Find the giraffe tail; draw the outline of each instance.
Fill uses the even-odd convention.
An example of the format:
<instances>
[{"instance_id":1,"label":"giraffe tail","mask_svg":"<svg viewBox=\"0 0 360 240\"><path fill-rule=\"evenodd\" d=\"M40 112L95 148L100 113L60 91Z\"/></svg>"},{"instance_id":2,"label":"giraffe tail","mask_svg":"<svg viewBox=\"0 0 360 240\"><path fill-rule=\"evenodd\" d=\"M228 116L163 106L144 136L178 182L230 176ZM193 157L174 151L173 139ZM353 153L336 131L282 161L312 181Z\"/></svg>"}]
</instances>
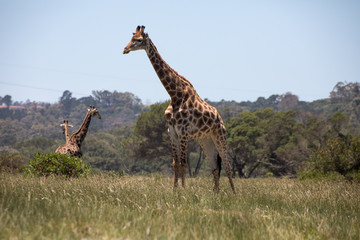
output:
<instances>
[{"instance_id":1,"label":"giraffe tail","mask_svg":"<svg viewBox=\"0 0 360 240\"><path fill-rule=\"evenodd\" d=\"M222 160L218 152L217 157L217 167L219 170L219 176L220 178L221 166Z\"/></svg>"}]
</instances>

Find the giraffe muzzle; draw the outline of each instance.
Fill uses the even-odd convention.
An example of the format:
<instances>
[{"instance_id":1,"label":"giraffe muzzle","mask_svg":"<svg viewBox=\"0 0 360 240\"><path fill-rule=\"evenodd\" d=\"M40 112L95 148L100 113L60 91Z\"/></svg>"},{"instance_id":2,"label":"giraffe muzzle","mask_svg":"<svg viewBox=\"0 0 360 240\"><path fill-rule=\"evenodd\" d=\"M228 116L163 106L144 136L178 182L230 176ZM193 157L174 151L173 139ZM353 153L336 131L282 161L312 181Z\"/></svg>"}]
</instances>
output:
<instances>
[{"instance_id":1,"label":"giraffe muzzle","mask_svg":"<svg viewBox=\"0 0 360 240\"><path fill-rule=\"evenodd\" d=\"M129 49L125 48L124 47L123 54L127 54L131 51Z\"/></svg>"}]
</instances>

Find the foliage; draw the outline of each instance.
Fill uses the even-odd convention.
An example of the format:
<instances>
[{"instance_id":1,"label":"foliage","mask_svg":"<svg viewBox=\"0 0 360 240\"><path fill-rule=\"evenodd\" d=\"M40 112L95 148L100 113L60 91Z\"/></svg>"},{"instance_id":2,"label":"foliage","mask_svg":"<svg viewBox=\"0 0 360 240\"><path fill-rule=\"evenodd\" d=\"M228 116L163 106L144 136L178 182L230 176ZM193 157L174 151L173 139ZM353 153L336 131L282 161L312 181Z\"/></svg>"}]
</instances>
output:
<instances>
[{"instance_id":1,"label":"foliage","mask_svg":"<svg viewBox=\"0 0 360 240\"><path fill-rule=\"evenodd\" d=\"M73 97L71 91L64 91L58 102L54 104L26 101L26 103L13 101L9 95L0 98L3 106L0 110L0 145L16 149L22 156L30 158L36 152L52 153L60 145L64 144L64 136L59 125L65 118L76 128L70 129L70 134L80 126L89 105L97 106L102 116L102 120L92 122L87 139L83 144L84 161L99 169L121 171L129 173L154 172L171 172L171 150L164 113L169 102L154 104L150 107L144 106L139 98L128 92L123 92L102 90L93 92L90 96L79 98ZM226 122L229 142L235 170L241 177L263 176L267 174L275 176L293 175L312 152L324 147L328 139L335 138L340 134L360 136L360 84L338 82L328 98L309 102L300 101L298 97L290 93L272 95L266 98L261 96L255 101L238 102L222 100L217 102L206 101L217 108ZM199 146L194 140L189 145L189 175L199 173L198 167L203 166L200 172L206 174L208 164L202 164L202 153Z\"/></svg>"},{"instance_id":2,"label":"foliage","mask_svg":"<svg viewBox=\"0 0 360 240\"><path fill-rule=\"evenodd\" d=\"M125 156L125 150L122 144L122 140L127 139L131 132L131 128L124 126L122 127L114 128L110 131L105 132L101 132L89 135L83 145L82 148L84 154L82 159L93 167L103 170L126 171L127 173L134 163L134 159Z\"/></svg>"},{"instance_id":3,"label":"foliage","mask_svg":"<svg viewBox=\"0 0 360 240\"><path fill-rule=\"evenodd\" d=\"M285 111L298 109L297 108L297 106L299 102L299 100L297 96L292 94L289 92L281 96L280 96L278 101L279 101L277 105L277 109L281 111Z\"/></svg>"},{"instance_id":4,"label":"foliage","mask_svg":"<svg viewBox=\"0 0 360 240\"><path fill-rule=\"evenodd\" d=\"M301 132L301 124L296 121L297 111L278 112L270 108L263 110L258 110L255 112L244 112L236 117L230 118L227 122L227 130L229 146L233 149L235 166L240 176L245 176L249 177L255 175L264 174L269 170L274 176L293 175L306 157L309 152L303 136Z\"/></svg>"},{"instance_id":5,"label":"foliage","mask_svg":"<svg viewBox=\"0 0 360 240\"><path fill-rule=\"evenodd\" d=\"M140 157L146 157L152 158L158 156L171 154L171 151L169 149L169 144L170 140L167 131L167 124L164 115L165 110L169 103L165 102L161 104L155 104L151 106L149 111L144 112L139 116L137 121L134 127L134 131L137 136L141 136L141 139L137 147L138 147L136 154Z\"/></svg>"},{"instance_id":6,"label":"foliage","mask_svg":"<svg viewBox=\"0 0 360 240\"><path fill-rule=\"evenodd\" d=\"M355 83L349 82L351 83L343 82L338 82L334 87L330 94L331 100L333 102L349 102L356 98L360 96L360 83L356 82Z\"/></svg>"},{"instance_id":7,"label":"foliage","mask_svg":"<svg viewBox=\"0 0 360 240\"><path fill-rule=\"evenodd\" d=\"M263 97L259 97L256 101L252 102L248 101L240 102L222 100L219 102L212 102L207 99L204 99L219 110L218 111L222 114L223 118L235 117L239 113L246 111L256 111L260 109L272 108L277 111L282 111L295 110L310 113L320 118L328 118L338 112L342 113L349 118L349 122L351 125L351 131L360 134L360 128L359 124L360 120L360 82L338 82L330 93L329 98L317 100L309 102L300 101L298 97L288 92L282 95L274 94L267 98Z\"/></svg>"},{"instance_id":8,"label":"foliage","mask_svg":"<svg viewBox=\"0 0 360 240\"><path fill-rule=\"evenodd\" d=\"M55 151L57 147L65 143L60 141L55 141L54 139L50 138L40 137L36 137L38 138L33 138L25 141L16 143L14 147L18 150L25 156L29 158L31 158L32 157L34 153L39 152L50 153Z\"/></svg>"},{"instance_id":9,"label":"foliage","mask_svg":"<svg viewBox=\"0 0 360 240\"><path fill-rule=\"evenodd\" d=\"M69 90L65 90L67 91L64 91L62 96L60 98L59 102L61 106L62 112L64 113L64 117L67 118L68 118L73 109L73 108L76 103L76 98L74 98L73 99L72 94Z\"/></svg>"},{"instance_id":10,"label":"foliage","mask_svg":"<svg viewBox=\"0 0 360 240\"><path fill-rule=\"evenodd\" d=\"M252 112L244 112L227 120L227 128L228 140L230 147L233 151L233 155L234 167L240 177L249 177L263 175L270 171L273 176L294 176L305 160L311 156L311 152L323 146L327 139L330 139L340 134L346 129L348 122L348 118L344 115L340 113L336 113L327 120L321 120L311 115L296 111L289 111L281 112L270 109L260 110Z\"/></svg>"},{"instance_id":11,"label":"foliage","mask_svg":"<svg viewBox=\"0 0 360 240\"><path fill-rule=\"evenodd\" d=\"M90 171L90 167L84 163L80 158L71 157L67 154L51 153L53 154L36 153L29 161L28 165L24 169L25 174L29 175L42 176L58 175L68 177L75 177L86 176Z\"/></svg>"},{"instance_id":12,"label":"foliage","mask_svg":"<svg viewBox=\"0 0 360 240\"><path fill-rule=\"evenodd\" d=\"M301 175L300 175L302 179L311 178L331 178L334 176L339 175L348 179L354 180L360 182L360 137L356 137L349 135L345 136L341 134L339 137L332 139L328 139L326 146L314 152L306 166L304 166L304 170Z\"/></svg>"},{"instance_id":13,"label":"foliage","mask_svg":"<svg viewBox=\"0 0 360 240\"><path fill-rule=\"evenodd\" d=\"M152 172L157 171L162 168L162 166L171 166L171 148L169 136L167 130L167 124L164 115L165 110L170 102L165 102L163 103L155 104L151 105L150 109L140 114L134 128L133 134L129 138L124 140L122 144L126 150L127 157L137 159L136 163L131 167L131 171L136 173L141 171Z\"/></svg>"},{"instance_id":14,"label":"foliage","mask_svg":"<svg viewBox=\"0 0 360 240\"><path fill-rule=\"evenodd\" d=\"M173 191L171 179L157 174L149 177L137 176L124 176L118 177L105 174L67 180L58 177L46 178L26 178L19 176L0 174L0 210L1 214L0 239L207 239L360 239L360 233L360 185L347 182L327 182L299 181L295 179L254 178L250 179L234 179L237 194L233 196L225 178L220 181L222 191L217 195L212 192L212 177L202 177L189 179L184 190Z\"/></svg>"},{"instance_id":15,"label":"foliage","mask_svg":"<svg viewBox=\"0 0 360 240\"><path fill-rule=\"evenodd\" d=\"M135 123L138 114L142 112L145 108L142 104L140 99L129 92L121 93L116 91L112 92L106 91L93 91L94 96L90 96L77 99L73 97L71 92L66 90L60 98L58 103L52 104L31 102L21 103L17 103L19 108L0 108L0 146L10 145L30 139L35 138L42 137L59 139L63 139L59 125L65 120L69 120L70 123L76 127L81 125L89 105L95 105L99 110L103 119L102 121L92 121L90 131L94 132L101 131L106 131L122 125L131 125ZM9 98L5 96L5 100Z\"/></svg>"},{"instance_id":16,"label":"foliage","mask_svg":"<svg viewBox=\"0 0 360 240\"><path fill-rule=\"evenodd\" d=\"M8 108L12 103L12 97L9 95L5 95L4 97L0 97L0 105L5 104Z\"/></svg>"},{"instance_id":17,"label":"foliage","mask_svg":"<svg viewBox=\"0 0 360 240\"><path fill-rule=\"evenodd\" d=\"M10 173L20 172L25 163L24 157L21 154L17 153L0 153L0 172L12 172Z\"/></svg>"}]
</instances>

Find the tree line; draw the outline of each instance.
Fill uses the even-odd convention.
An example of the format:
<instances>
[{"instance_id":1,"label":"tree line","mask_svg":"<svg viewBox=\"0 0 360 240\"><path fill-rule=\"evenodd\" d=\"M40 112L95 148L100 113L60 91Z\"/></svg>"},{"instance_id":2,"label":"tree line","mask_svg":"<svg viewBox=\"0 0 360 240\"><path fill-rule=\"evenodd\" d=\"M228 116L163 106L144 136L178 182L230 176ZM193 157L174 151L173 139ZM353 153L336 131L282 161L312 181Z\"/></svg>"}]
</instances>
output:
<instances>
[{"instance_id":1,"label":"tree line","mask_svg":"<svg viewBox=\"0 0 360 240\"><path fill-rule=\"evenodd\" d=\"M146 172L161 172L168 175L172 173L171 149L164 112L169 102L153 104L149 107L142 104L140 99L130 93L102 91L93 91L91 96L78 99L72 97L71 91L65 91L56 104L28 102L15 104L26 106L25 110L11 110L7 108L0 108L0 149L10 149L25 158L29 158L36 152L52 152L65 141L59 125L65 118L76 127L80 125L85 114L88 105L95 105L104 119L92 122L83 146L83 159L94 167L103 170L123 171L134 174L140 174ZM360 129L359 124L360 84L339 82L330 93L329 98L308 102L299 101L298 97L290 93L279 95L272 95L268 98L260 97L254 102L242 102L228 101L212 102L206 99L209 103L217 108L223 117L227 128L228 143L231 150L230 154L233 161L233 174L240 177L277 176L295 176L314 156L330 146L330 141L335 139L352 139L352 143L356 144ZM195 141L189 143L188 175L208 174L208 164L204 164L204 153ZM14 105L9 97L5 96L0 101L6 97L6 106ZM350 171L360 168L355 163L360 160L355 159Z\"/></svg>"}]
</instances>

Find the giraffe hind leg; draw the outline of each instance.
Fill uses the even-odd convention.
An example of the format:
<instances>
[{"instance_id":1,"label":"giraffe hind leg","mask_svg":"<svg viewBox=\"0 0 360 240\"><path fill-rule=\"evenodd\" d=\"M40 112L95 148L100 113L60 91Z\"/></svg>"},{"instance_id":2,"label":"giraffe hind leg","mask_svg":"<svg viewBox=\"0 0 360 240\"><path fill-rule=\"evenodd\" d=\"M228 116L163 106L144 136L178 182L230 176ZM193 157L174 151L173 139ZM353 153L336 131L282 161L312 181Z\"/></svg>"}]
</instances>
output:
<instances>
[{"instance_id":1,"label":"giraffe hind leg","mask_svg":"<svg viewBox=\"0 0 360 240\"><path fill-rule=\"evenodd\" d=\"M221 163L222 165L222 160L218 152L217 157L217 164L219 171L219 177L220 179L221 168L222 170Z\"/></svg>"},{"instance_id":2,"label":"giraffe hind leg","mask_svg":"<svg viewBox=\"0 0 360 240\"><path fill-rule=\"evenodd\" d=\"M231 164L227 155L227 152L223 152L220 156L223 160L224 158L224 162L223 162L226 174L229 180L230 185L233 192L235 195L235 190L232 178L232 173Z\"/></svg>"},{"instance_id":3,"label":"giraffe hind leg","mask_svg":"<svg viewBox=\"0 0 360 240\"><path fill-rule=\"evenodd\" d=\"M223 162L226 174L229 180L230 185L234 194L235 194L235 190L232 178L232 172L230 159L229 157L227 143L225 133L225 129L222 127L220 127L214 140L216 147Z\"/></svg>"},{"instance_id":4,"label":"giraffe hind leg","mask_svg":"<svg viewBox=\"0 0 360 240\"><path fill-rule=\"evenodd\" d=\"M207 139L203 139L199 140L199 143L204 151L206 157L210 164L210 168L211 168L214 179L214 186L213 190L217 193L219 192L219 182L221 166L221 158L218 154L216 150L215 144L211 138L205 138Z\"/></svg>"}]
</instances>

